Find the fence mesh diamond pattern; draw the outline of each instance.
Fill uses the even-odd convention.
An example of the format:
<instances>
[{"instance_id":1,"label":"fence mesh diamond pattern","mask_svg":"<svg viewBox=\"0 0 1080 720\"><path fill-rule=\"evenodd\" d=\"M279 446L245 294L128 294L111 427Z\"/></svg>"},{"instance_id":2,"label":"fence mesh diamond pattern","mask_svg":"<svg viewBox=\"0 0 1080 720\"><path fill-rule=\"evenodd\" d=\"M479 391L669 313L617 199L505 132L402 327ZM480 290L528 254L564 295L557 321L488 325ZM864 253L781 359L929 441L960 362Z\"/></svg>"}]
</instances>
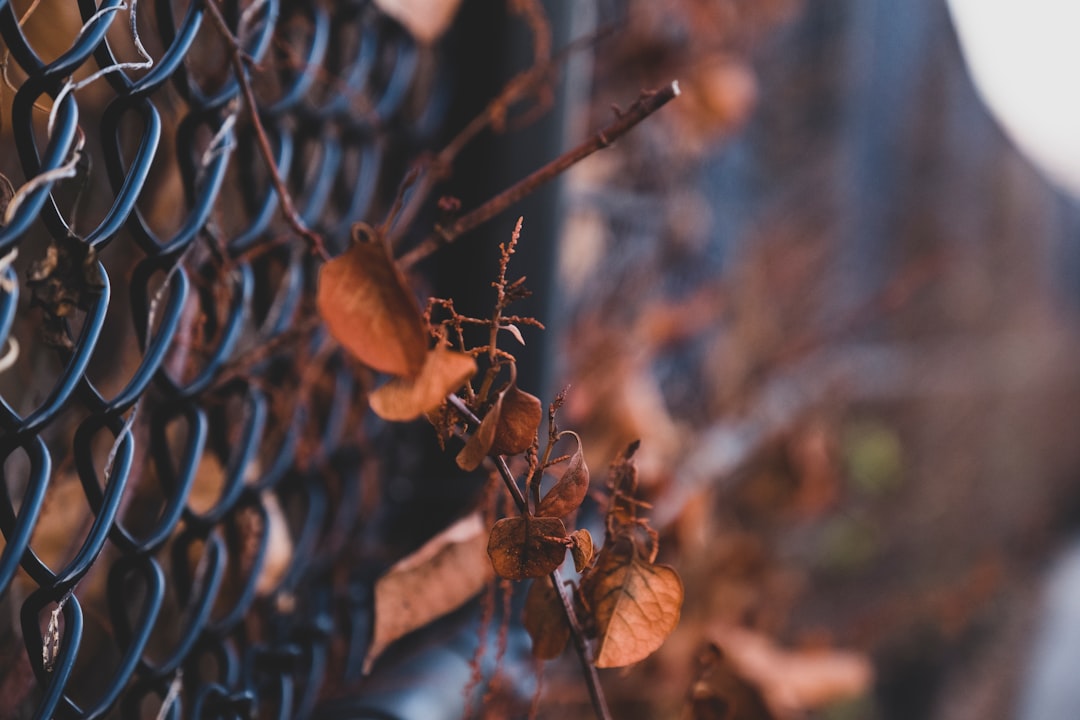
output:
<instances>
[{"instance_id":1,"label":"fence mesh diamond pattern","mask_svg":"<svg viewBox=\"0 0 1080 720\"><path fill-rule=\"evenodd\" d=\"M7 713L37 717L301 717L309 714L322 688L358 671L367 633L367 591L335 562L349 542L361 492L361 454L348 429L357 423L354 380L311 317L317 260L285 222L222 30L203 0L81 0L65 3L0 1L4 62L0 110L0 446L0 605L10 610L0 625L0 702ZM307 3L300 0L223 1L217 7L246 54L243 63L273 157L303 219L335 251L346 244L350 226L386 201L385 185L438 125L445 96L433 56L368 2Z\"/></svg>"}]
</instances>

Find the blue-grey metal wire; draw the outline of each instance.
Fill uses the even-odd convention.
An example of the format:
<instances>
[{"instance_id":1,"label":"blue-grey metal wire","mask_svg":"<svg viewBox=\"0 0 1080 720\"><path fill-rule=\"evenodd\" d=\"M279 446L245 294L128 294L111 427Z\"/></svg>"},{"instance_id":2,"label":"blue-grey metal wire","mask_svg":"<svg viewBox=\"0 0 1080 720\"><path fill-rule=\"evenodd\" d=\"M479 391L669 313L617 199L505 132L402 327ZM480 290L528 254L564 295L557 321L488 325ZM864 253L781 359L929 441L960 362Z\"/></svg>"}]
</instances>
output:
<instances>
[{"instance_id":1,"label":"blue-grey metal wire","mask_svg":"<svg viewBox=\"0 0 1080 720\"><path fill-rule=\"evenodd\" d=\"M301 374L290 348L268 353L239 374L229 372L241 353L294 334L312 295L316 264L295 240L277 245L286 231L250 127L244 124L242 91L230 67L211 83L199 69L199 57L217 33L200 0L143 0L140 38L156 49L152 67L138 74L115 68L96 81L111 97L82 107L81 94L64 90L70 78L118 65L122 54L109 40L128 22L124 0L78 0L83 28L67 50L48 63L37 54L9 0L0 0L0 36L19 75L4 152L15 151L24 179L47 178L66 167L89 132L100 133L98 157L112 198L94 227L72 227L61 190L78 179L47 179L24 194L0 229L0 259L17 249L33 259L49 244L90 249L91 279L78 295L81 323L67 321L71 347L25 346L22 353L56 353L59 370L34 410L18 412L26 397L0 397L0 531L0 598L18 581L32 588L21 604L21 631L36 684L23 703L39 718L143 717L171 697L162 717L303 717L310 712L324 683L333 641L364 644L369 602L364 592L344 593L331 581L335 558L349 533L359 498L360 452L344 428L355 393L353 379L340 362L329 362L334 388L319 402L272 414L269 388L288 373ZM343 248L351 223L369 215L387 155L403 156L437 128L440 103L437 88L424 99L414 87L422 50L368 2L309 3L267 0L256 4L241 39L253 62L270 68L253 81L264 102L259 111L302 218L322 232L333 250ZM80 546L60 570L42 560L31 541L59 464L70 460L94 520ZM88 372L94 361L116 351L104 330L109 313L127 313L142 356L119 392L106 398ZM288 511L295 550L274 596L289 602L258 601L255 587L269 543L266 493L272 493ZM105 589L111 652L87 646L79 581L100 564L108 565ZM183 182L183 218L174 230L163 231L147 211L155 171L173 161ZM12 265L0 263L0 354L7 348L20 316L49 311L34 307ZM179 379L167 367L194 312L201 313L213 339L197 371ZM213 507L195 512L189 502L202 457L213 449L223 456L224 485ZM160 486L157 517L137 530L125 526L124 497L151 475ZM238 516L252 512L262 528L239 581ZM43 622L57 609L62 617L58 652L48 669L42 655ZM73 670L82 653L112 658L91 688ZM248 3L225 0L220 7L235 30ZM44 108L58 97L50 131L43 133ZM303 462L297 461L305 437L318 440ZM254 607L262 621L258 634L246 626ZM112 460L103 462L100 446L113 446ZM27 467L26 477L9 477L11 467ZM221 438L239 438L222 453ZM131 432L133 413L144 432ZM271 72L276 86L260 87Z\"/></svg>"}]
</instances>

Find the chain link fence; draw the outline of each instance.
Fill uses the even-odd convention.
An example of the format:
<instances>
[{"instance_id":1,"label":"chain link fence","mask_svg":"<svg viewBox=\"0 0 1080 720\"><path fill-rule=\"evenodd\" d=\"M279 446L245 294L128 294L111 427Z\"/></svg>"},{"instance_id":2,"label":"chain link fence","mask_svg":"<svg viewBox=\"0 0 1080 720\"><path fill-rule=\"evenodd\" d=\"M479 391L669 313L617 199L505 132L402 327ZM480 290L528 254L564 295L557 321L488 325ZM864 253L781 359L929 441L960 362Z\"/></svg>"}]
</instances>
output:
<instances>
[{"instance_id":1,"label":"chain link fence","mask_svg":"<svg viewBox=\"0 0 1080 720\"><path fill-rule=\"evenodd\" d=\"M369 624L368 590L337 562L349 542L363 486L363 454L349 428L359 424L356 381L310 318L317 260L286 226L223 35L200 0L95 0L41 4L0 0L0 33L3 39L0 224L0 531L0 603L11 620L0 621L0 715L41 718L146 717L304 717L327 685L358 675ZM351 224L384 205L406 160L439 126L446 100L439 62L368 2L305 3L285 0L225 1L218 8L248 57L246 66L272 153L304 223L320 233L333 253L345 246Z\"/></svg>"}]
</instances>

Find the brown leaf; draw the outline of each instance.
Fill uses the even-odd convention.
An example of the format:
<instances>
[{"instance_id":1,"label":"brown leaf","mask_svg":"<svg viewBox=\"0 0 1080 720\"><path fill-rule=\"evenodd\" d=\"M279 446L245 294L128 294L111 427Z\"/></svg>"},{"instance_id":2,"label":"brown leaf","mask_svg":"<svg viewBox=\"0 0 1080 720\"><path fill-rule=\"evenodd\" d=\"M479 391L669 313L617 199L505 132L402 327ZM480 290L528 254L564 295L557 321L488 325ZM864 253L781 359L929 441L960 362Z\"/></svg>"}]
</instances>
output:
<instances>
[{"instance_id":1,"label":"brown leaf","mask_svg":"<svg viewBox=\"0 0 1080 720\"><path fill-rule=\"evenodd\" d=\"M758 85L753 72L744 61L721 56L713 58L702 58L687 79L689 85L685 94L690 102L679 106L679 116L685 126L684 133L701 142L731 132L743 124L756 104L758 97Z\"/></svg>"},{"instance_id":2,"label":"brown leaf","mask_svg":"<svg viewBox=\"0 0 1080 720\"><path fill-rule=\"evenodd\" d=\"M550 660L560 656L568 643L571 633L564 609L550 578L542 577L533 581L525 601L523 623L532 640L532 653L537 659Z\"/></svg>"},{"instance_id":3,"label":"brown leaf","mask_svg":"<svg viewBox=\"0 0 1080 720\"><path fill-rule=\"evenodd\" d=\"M778 716L787 716L793 713L800 714L835 702L852 698L866 692L872 680L873 673L870 661L861 653L827 649L787 650L777 646L769 637L738 627L722 627L710 634L740 675L760 689L768 704Z\"/></svg>"},{"instance_id":4,"label":"brown leaf","mask_svg":"<svg viewBox=\"0 0 1080 720\"><path fill-rule=\"evenodd\" d=\"M562 517L572 512L580 506L589 489L589 472L584 459L580 437L575 433L567 431L577 442L577 449L570 459L567 469L556 483L546 494L537 508L536 512L537 516L552 517Z\"/></svg>"},{"instance_id":5,"label":"brown leaf","mask_svg":"<svg viewBox=\"0 0 1080 720\"><path fill-rule=\"evenodd\" d=\"M606 522L608 539L621 532L623 528L637 526L637 510L640 503L634 497L638 487L637 469L633 457L639 446L638 442L630 444L622 455L610 464L608 472L608 485L612 493L607 514Z\"/></svg>"},{"instance_id":6,"label":"brown leaf","mask_svg":"<svg viewBox=\"0 0 1080 720\"><path fill-rule=\"evenodd\" d=\"M691 685L687 700L690 720L779 720L769 707L758 688L746 680L732 667L730 662L716 645L709 643L698 657L699 668L697 677Z\"/></svg>"},{"instance_id":7,"label":"brown leaf","mask_svg":"<svg viewBox=\"0 0 1080 720\"><path fill-rule=\"evenodd\" d=\"M471 471L477 468L481 463L493 450L493 443L496 437L503 408L504 393L500 393L492 406L485 415L480 424L468 439L463 448L456 457L456 462L461 469Z\"/></svg>"},{"instance_id":8,"label":"brown leaf","mask_svg":"<svg viewBox=\"0 0 1080 720\"><path fill-rule=\"evenodd\" d=\"M479 514L475 513L458 521L431 539L418 550L397 563L375 583L374 633L364 664L364 671L368 672L376 658L395 640L455 610L483 589L492 578L491 565L484 556L485 540L485 526Z\"/></svg>"},{"instance_id":9,"label":"brown leaf","mask_svg":"<svg viewBox=\"0 0 1080 720\"><path fill-rule=\"evenodd\" d=\"M542 415L542 407L539 399L518 389L512 376L511 381L503 391L498 394L493 405L485 415L480 425L467 441L457 457L457 463L463 470L474 470L489 454L512 455L523 452L532 446Z\"/></svg>"},{"instance_id":10,"label":"brown leaf","mask_svg":"<svg viewBox=\"0 0 1080 720\"><path fill-rule=\"evenodd\" d=\"M612 462L609 471L609 484L613 492L631 496L636 494L638 486L637 470L634 457L640 447L640 441L634 441L627 446L622 455Z\"/></svg>"},{"instance_id":11,"label":"brown leaf","mask_svg":"<svg viewBox=\"0 0 1080 720\"><path fill-rule=\"evenodd\" d=\"M590 564L594 556L594 543L590 532L586 529L578 529L571 534L570 538L573 544L571 546L571 553L574 561L576 572L581 573Z\"/></svg>"},{"instance_id":12,"label":"brown leaf","mask_svg":"<svg viewBox=\"0 0 1080 720\"><path fill-rule=\"evenodd\" d=\"M566 550L566 531L561 519L538 517L503 518L493 525L488 545L488 553L496 573L505 578L513 580L542 577L552 572L564 561Z\"/></svg>"},{"instance_id":13,"label":"brown leaf","mask_svg":"<svg viewBox=\"0 0 1080 720\"><path fill-rule=\"evenodd\" d=\"M399 22L421 43L431 43L442 35L449 26L460 4L460 0L376 0L376 5L386 14Z\"/></svg>"},{"instance_id":14,"label":"brown leaf","mask_svg":"<svg viewBox=\"0 0 1080 720\"><path fill-rule=\"evenodd\" d=\"M538 398L520 389L512 382L502 397L502 411L492 446L492 452L503 455L513 455L524 452L531 447L536 437L537 429L541 421L543 413L542 403Z\"/></svg>"},{"instance_id":15,"label":"brown leaf","mask_svg":"<svg viewBox=\"0 0 1080 720\"><path fill-rule=\"evenodd\" d=\"M415 377L424 365L427 348L427 337L420 312L403 276L382 241L359 239L343 254L326 262L320 270L317 295L318 310L334 338L360 361L376 370L400 376Z\"/></svg>"},{"instance_id":16,"label":"brown leaf","mask_svg":"<svg viewBox=\"0 0 1080 720\"><path fill-rule=\"evenodd\" d=\"M448 394L457 390L477 371L475 360L470 356L439 345L429 352L419 374L413 378L402 377L394 378L371 393L369 400L372 410L383 419L394 421L405 421L414 419L437 408Z\"/></svg>"},{"instance_id":17,"label":"brown leaf","mask_svg":"<svg viewBox=\"0 0 1080 720\"><path fill-rule=\"evenodd\" d=\"M597 565L583 578L580 586L583 599L592 614L598 637L596 664L599 668L620 667L640 661L659 648L678 623L683 599L683 586L678 574L669 566L645 564L634 552L612 552L606 545L599 555Z\"/></svg>"}]
</instances>

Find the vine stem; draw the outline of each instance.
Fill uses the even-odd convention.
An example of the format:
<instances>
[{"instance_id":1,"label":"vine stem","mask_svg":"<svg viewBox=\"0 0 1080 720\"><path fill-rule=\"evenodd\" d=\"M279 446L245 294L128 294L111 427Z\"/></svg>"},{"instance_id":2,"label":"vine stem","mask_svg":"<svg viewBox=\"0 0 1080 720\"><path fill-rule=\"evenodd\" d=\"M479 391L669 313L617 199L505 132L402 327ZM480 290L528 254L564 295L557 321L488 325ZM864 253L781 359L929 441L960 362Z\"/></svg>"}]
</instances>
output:
<instances>
[{"instance_id":1,"label":"vine stem","mask_svg":"<svg viewBox=\"0 0 1080 720\"><path fill-rule=\"evenodd\" d=\"M437 226L435 231L418 245L401 256L398 264L404 271L426 258L441 247L454 241L462 235L474 229L593 153L607 147L680 94L678 82L674 81L658 90L643 92L635 103L625 111L616 111L616 120L597 132L584 142L545 165L446 226Z\"/></svg>"},{"instance_id":2,"label":"vine stem","mask_svg":"<svg viewBox=\"0 0 1080 720\"><path fill-rule=\"evenodd\" d=\"M230 29L218 5L218 0L204 0L203 5L229 48L231 64L249 110L259 149L268 169L271 182L278 197L280 209L285 220L292 229L310 245L312 252L316 253L322 260L329 260L330 256L320 235L308 227L298 213L275 160L271 146L260 116L257 102L248 75L246 63L246 55L237 38Z\"/></svg>"},{"instance_id":3,"label":"vine stem","mask_svg":"<svg viewBox=\"0 0 1080 720\"><path fill-rule=\"evenodd\" d=\"M612 720L594 662L592 652L576 614L572 598L567 592L558 569L555 569L549 576L557 593L570 629L576 651L585 674L586 683L594 710L599 720ZM524 515L528 512L527 500L516 482L504 456L493 454L492 458L503 481L520 512ZM447 400L457 413L469 422L479 426L480 420L456 394L449 394Z\"/></svg>"}]
</instances>

